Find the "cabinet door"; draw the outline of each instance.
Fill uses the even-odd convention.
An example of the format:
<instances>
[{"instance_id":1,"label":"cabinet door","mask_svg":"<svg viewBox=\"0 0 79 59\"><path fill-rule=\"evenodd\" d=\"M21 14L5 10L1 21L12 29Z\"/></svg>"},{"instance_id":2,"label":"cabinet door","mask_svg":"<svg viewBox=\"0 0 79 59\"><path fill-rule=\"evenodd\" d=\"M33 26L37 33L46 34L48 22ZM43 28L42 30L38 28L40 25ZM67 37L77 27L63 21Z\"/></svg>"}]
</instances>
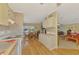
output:
<instances>
[{"instance_id":1,"label":"cabinet door","mask_svg":"<svg viewBox=\"0 0 79 59\"><path fill-rule=\"evenodd\" d=\"M14 13L15 15L15 21L17 25L21 27L22 25L23 27L23 23L24 15L21 13L16 12Z\"/></svg>"},{"instance_id":2,"label":"cabinet door","mask_svg":"<svg viewBox=\"0 0 79 59\"><path fill-rule=\"evenodd\" d=\"M8 5L6 3L2 3L1 5L0 3L0 25L8 25Z\"/></svg>"},{"instance_id":3,"label":"cabinet door","mask_svg":"<svg viewBox=\"0 0 79 59\"><path fill-rule=\"evenodd\" d=\"M15 18L15 17L14 13L12 9L8 7L8 13L9 19L10 19L14 20Z\"/></svg>"},{"instance_id":4,"label":"cabinet door","mask_svg":"<svg viewBox=\"0 0 79 59\"><path fill-rule=\"evenodd\" d=\"M23 34L23 21L24 17L22 13L15 12L15 23L17 27L17 28L18 31L16 31L20 33L18 34Z\"/></svg>"},{"instance_id":5,"label":"cabinet door","mask_svg":"<svg viewBox=\"0 0 79 59\"><path fill-rule=\"evenodd\" d=\"M46 28L46 22L47 24L46 19L43 23L43 27Z\"/></svg>"},{"instance_id":6,"label":"cabinet door","mask_svg":"<svg viewBox=\"0 0 79 59\"><path fill-rule=\"evenodd\" d=\"M55 11L54 13L49 16L51 17L49 17L45 20L46 24L45 24L47 28L54 27L56 27L57 23L57 13Z\"/></svg>"},{"instance_id":7,"label":"cabinet door","mask_svg":"<svg viewBox=\"0 0 79 59\"><path fill-rule=\"evenodd\" d=\"M50 17L52 18L49 18L47 22L48 22L47 25L47 27L55 27L56 25L56 19L54 17Z\"/></svg>"},{"instance_id":8,"label":"cabinet door","mask_svg":"<svg viewBox=\"0 0 79 59\"><path fill-rule=\"evenodd\" d=\"M16 55L16 45L15 47L12 51L10 55Z\"/></svg>"},{"instance_id":9,"label":"cabinet door","mask_svg":"<svg viewBox=\"0 0 79 59\"><path fill-rule=\"evenodd\" d=\"M49 20L48 23L48 27L53 27L54 19L52 18L47 19Z\"/></svg>"}]
</instances>

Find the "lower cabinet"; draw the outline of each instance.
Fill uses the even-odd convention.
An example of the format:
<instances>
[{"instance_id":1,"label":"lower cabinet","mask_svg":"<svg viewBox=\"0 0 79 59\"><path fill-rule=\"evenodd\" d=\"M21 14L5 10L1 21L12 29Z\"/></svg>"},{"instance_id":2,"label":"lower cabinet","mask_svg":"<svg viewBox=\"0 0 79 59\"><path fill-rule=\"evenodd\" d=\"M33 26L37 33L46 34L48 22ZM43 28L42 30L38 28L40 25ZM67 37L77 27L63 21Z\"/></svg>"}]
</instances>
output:
<instances>
[{"instance_id":1,"label":"lower cabinet","mask_svg":"<svg viewBox=\"0 0 79 59\"><path fill-rule=\"evenodd\" d=\"M10 55L21 55L22 47L22 43L21 45L23 38L15 38L16 42L16 45L12 50Z\"/></svg>"},{"instance_id":2,"label":"lower cabinet","mask_svg":"<svg viewBox=\"0 0 79 59\"><path fill-rule=\"evenodd\" d=\"M57 43L56 36L54 35L44 34L40 34L39 37L39 41L43 44L50 50L55 49L53 48L57 48Z\"/></svg>"},{"instance_id":3,"label":"lower cabinet","mask_svg":"<svg viewBox=\"0 0 79 59\"><path fill-rule=\"evenodd\" d=\"M15 46L10 55L17 55L16 50L16 46Z\"/></svg>"}]
</instances>

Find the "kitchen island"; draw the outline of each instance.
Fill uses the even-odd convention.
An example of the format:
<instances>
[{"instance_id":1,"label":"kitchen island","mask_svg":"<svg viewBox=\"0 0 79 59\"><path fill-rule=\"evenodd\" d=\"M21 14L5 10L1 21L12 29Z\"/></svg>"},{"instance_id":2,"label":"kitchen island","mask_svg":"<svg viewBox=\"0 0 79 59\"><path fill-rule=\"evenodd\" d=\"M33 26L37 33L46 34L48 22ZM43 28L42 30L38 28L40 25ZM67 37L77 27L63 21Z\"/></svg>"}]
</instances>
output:
<instances>
[{"instance_id":1,"label":"kitchen island","mask_svg":"<svg viewBox=\"0 0 79 59\"><path fill-rule=\"evenodd\" d=\"M23 37L21 36L9 36L11 37L7 37L4 39L0 40L0 55L21 55L22 44L21 46L21 44L23 40Z\"/></svg>"},{"instance_id":2,"label":"kitchen island","mask_svg":"<svg viewBox=\"0 0 79 59\"><path fill-rule=\"evenodd\" d=\"M10 55L12 53L15 48L16 44L16 40L0 40L0 55Z\"/></svg>"}]
</instances>

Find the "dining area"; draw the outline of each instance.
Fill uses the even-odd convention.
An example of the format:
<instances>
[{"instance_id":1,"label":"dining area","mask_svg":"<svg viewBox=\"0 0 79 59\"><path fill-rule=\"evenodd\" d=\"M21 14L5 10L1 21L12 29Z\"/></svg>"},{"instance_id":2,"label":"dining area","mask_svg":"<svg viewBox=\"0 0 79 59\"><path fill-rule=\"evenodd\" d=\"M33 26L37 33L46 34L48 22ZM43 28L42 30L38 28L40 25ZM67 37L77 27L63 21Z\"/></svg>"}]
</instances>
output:
<instances>
[{"instance_id":1,"label":"dining area","mask_svg":"<svg viewBox=\"0 0 79 59\"><path fill-rule=\"evenodd\" d=\"M79 49L79 36L78 27L74 24L75 25L71 24L67 24L65 25L61 24L58 28L58 48L62 48L73 49Z\"/></svg>"},{"instance_id":2,"label":"dining area","mask_svg":"<svg viewBox=\"0 0 79 59\"><path fill-rule=\"evenodd\" d=\"M72 30L68 30L67 33L66 38L65 36L65 40L68 40L76 42L76 44L78 44L79 46L79 33L75 32L72 32Z\"/></svg>"}]
</instances>

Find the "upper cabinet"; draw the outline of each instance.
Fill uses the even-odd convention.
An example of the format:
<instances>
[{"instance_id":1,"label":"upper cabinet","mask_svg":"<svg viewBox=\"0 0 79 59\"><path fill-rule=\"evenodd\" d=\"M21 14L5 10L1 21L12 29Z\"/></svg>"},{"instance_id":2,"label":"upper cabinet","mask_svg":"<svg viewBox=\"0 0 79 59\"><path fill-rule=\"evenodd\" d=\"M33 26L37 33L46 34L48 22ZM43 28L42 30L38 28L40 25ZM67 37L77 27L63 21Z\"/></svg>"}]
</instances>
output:
<instances>
[{"instance_id":1,"label":"upper cabinet","mask_svg":"<svg viewBox=\"0 0 79 59\"><path fill-rule=\"evenodd\" d=\"M19 27L23 26L23 23L24 17L23 13L14 12L15 16L15 21L16 25L21 26Z\"/></svg>"},{"instance_id":2,"label":"upper cabinet","mask_svg":"<svg viewBox=\"0 0 79 59\"><path fill-rule=\"evenodd\" d=\"M43 23L43 27L45 28L56 27L57 23L57 13L55 12L51 13L53 14L48 15Z\"/></svg>"},{"instance_id":3,"label":"upper cabinet","mask_svg":"<svg viewBox=\"0 0 79 59\"><path fill-rule=\"evenodd\" d=\"M9 7L8 8L8 18L14 21L15 19L15 15L13 10Z\"/></svg>"},{"instance_id":4,"label":"upper cabinet","mask_svg":"<svg viewBox=\"0 0 79 59\"><path fill-rule=\"evenodd\" d=\"M4 3L0 3L0 25L8 25L8 4Z\"/></svg>"},{"instance_id":5,"label":"upper cabinet","mask_svg":"<svg viewBox=\"0 0 79 59\"><path fill-rule=\"evenodd\" d=\"M11 7L10 9L7 3L0 3L0 25L3 25L8 26L9 24L13 24L14 22L15 16L12 10L11 11Z\"/></svg>"}]
</instances>

